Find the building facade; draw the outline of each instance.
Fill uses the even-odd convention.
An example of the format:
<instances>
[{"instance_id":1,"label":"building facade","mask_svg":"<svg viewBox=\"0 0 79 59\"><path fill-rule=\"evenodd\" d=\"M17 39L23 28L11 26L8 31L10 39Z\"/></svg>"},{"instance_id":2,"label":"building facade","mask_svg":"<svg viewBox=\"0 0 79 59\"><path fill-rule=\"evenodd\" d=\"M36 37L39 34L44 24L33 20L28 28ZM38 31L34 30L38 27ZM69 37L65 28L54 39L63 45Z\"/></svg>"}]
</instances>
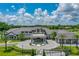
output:
<instances>
[{"instance_id":1,"label":"building facade","mask_svg":"<svg viewBox=\"0 0 79 59\"><path fill-rule=\"evenodd\" d=\"M18 35L22 33L23 35L24 33L24 38L27 39L25 38L30 38L31 39L31 43L32 45L39 44L43 45L47 44L47 40L51 39L51 34L52 32L56 32L57 36L56 34L55 40L57 43L70 44L70 43L75 44L76 42L75 34L73 32L69 32L65 30L51 30L47 28L41 27L20 27L22 28L17 28L11 29L6 32L6 35L8 39L12 39L13 40L18 39ZM63 36L62 37L62 35L63 35Z\"/></svg>"},{"instance_id":2,"label":"building facade","mask_svg":"<svg viewBox=\"0 0 79 59\"><path fill-rule=\"evenodd\" d=\"M74 44L78 41L77 40L75 37L75 33L66 31L67 30L61 30L57 32L56 41L57 43L70 44Z\"/></svg>"},{"instance_id":3,"label":"building facade","mask_svg":"<svg viewBox=\"0 0 79 59\"><path fill-rule=\"evenodd\" d=\"M47 39L50 39L50 35L52 31L46 28L40 27L28 27L24 28L17 28L11 29L6 32L6 35L8 39L17 39L19 33L20 35L21 33L25 35L24 36L26 39L27 37L31 39L31 44L33 45L38 44L42 44L43 45L47 44Z\"/></svg>"}]
</instances>

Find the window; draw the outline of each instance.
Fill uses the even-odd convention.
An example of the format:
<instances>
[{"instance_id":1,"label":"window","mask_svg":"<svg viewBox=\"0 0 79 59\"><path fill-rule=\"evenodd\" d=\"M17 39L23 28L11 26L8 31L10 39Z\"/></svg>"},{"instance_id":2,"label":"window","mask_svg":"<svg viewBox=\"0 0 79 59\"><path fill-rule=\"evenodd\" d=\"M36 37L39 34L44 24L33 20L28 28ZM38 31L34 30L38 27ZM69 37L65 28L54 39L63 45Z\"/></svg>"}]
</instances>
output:
<instances>
[{"instance_id":1,"label":"window","mask_svg":"<svg viewBox=\"0 0 79 59\"><path fill-rule=\"evenodd\" d=\"M25 33L28 33L26 30Z\"/></svg>"},{"instance_id":2,"label":"window","mask_svg":"<svg viewBox=\"0 0 79 59\"><path fill-rule=\"evenodd\" d=\"M24 31L20 32L23 33L24 33Z\"/></svg>"},{"instance_id":3,"label":"window","mask_svg":"<svg viewBox=\"0 0 79 59\"><path fill-rule=\"evenodd\" d=\"M10 35L9 38L10 39L14 39L14 36Z\"/></svg>"},{"instance_id":4,"label":"window","mask_svg":"<svg viewBox=\"0 0 79 59\"><path fill-rule=\"evenodd\" d=\"M28 33L33 33L31 31Z\"/></svg>"},{"instance_id":5,"label":"window","mask_svg":"<svg viewBox=\"0 0 79 59\"><path fill-rule=\"evenodd\" d=\"M41 29L37 29L37 32L41 31L39 30Z\"/></svg>"},{"instance_id":6,"label":"window","mask_svg":"<svg viewBox=\"0 0 79 59\"><path fill-rule=\"evenodd\" d=\"M32 33L35 33L36 31L37 30L32 30Z\"/></svg>"},{"instance_id":7,"label":"window","mask_svg":"<svg viewBox=\"0 0 79 59\"><path fill-rule=\"evenodd\" d=\"M70 38L69 40L68 38L66 41L67 44L70 44L71 42Z\"/></svg>"}]
</instances>

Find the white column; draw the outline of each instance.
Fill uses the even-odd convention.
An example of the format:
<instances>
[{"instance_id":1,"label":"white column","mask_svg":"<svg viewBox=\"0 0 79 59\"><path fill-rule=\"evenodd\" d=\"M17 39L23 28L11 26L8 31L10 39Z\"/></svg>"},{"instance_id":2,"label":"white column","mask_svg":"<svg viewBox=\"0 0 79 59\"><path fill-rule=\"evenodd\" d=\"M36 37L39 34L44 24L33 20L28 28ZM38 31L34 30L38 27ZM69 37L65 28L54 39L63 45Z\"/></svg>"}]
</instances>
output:
<instances>
[{"instance_id":1,"label":"white column","mask_svg":"<svg viewBox=\"0 0 79 59\"><path fill-rule=\"evenodd\" d=\"M66 44L66 40L64 40L64 44Z\"/></svg>"},{"instance_id":2,"label":"white column","mask_svg":"<svg viewBox=\"0 0 79 59\"><path fill-rule=\"evenodd\" d=\"M72 41L71 39L71 43L72 45Z\"/></svg>"}]
</instances>

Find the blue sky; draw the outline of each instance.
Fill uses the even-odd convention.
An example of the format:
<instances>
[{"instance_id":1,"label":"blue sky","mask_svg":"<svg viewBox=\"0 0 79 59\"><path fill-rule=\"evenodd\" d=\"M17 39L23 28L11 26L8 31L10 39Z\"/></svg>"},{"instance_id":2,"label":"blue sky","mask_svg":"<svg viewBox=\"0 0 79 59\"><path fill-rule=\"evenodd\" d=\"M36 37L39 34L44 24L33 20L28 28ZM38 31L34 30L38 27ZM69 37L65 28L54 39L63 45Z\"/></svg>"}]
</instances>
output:
<instances>
[{"instance_id":1,"label":"blue sky","mask_svg":"<svg viewBox=\"0 0 79 59\"><path fill-rule=\"evenodd\" d=\"M0 22L5 22L9 24L20 25L59 25L57 24L66 25L74 25L79 24L79 3L0 3Z\"/></svg>"},{"instance_id":2,"label":"blue sky","mask_svg":"<svg viewBox=\"0 0 79 59\"><path fill-rule=\"evenodd\" d=\"M57 9L59 4L57 3L45 3L47 4L43 3L0 3L0 12L4 13L4 14L8 13L12 14L11 13L13 14L17 12L18 10L19 9L24 7L26 10L26 12L33 14L35 9L37 8L41 8L43 10L47 9L49 14L51 13L49 12L53 12L52 11ZM9 11L7 11L8 8ZM15 7L12 7L13 6Z\"/></svg>"}]
</instances>

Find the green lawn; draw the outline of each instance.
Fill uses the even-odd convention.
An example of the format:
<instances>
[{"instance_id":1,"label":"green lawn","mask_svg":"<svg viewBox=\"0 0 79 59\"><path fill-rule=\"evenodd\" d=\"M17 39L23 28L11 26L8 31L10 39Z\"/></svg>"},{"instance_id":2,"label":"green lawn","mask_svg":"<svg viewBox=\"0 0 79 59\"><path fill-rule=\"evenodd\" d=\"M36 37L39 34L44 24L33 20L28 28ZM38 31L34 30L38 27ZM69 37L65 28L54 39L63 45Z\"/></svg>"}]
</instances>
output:
<instances>
[{"instance_id":1,"label":"green lawn","mask_svg":"<svg viewBox=\"0 0 79 59\"><path fill-rule=\"evenodd\" d=\"M78 35L79 35L79 31L75 31L74 33Z\"/></svg>"},{"instance_id":2,"label":"green lawn","mask_svg":"<svg viewBox=\"0 0 79 59\"><path fill-rule=\"evenodd\" d=\"M22 42L19 40L9 40L8 42L10 43L15 42Z\"/></svg>"},{"instance_id":3,"label":"green lawn","mask_svg":"<svg viewBox=\"0 0 79 59\"><path fill-rule=\"evenodd\" d=\"M79 55L79 48L76 48L76 46L71 46L70 55L76 56ZM64 49L70 49L70 46L64 46Z\"/></svg>"},{"instance_id":4,"label":"green lawn","mask_svg":"<svg viewBox=\"0 0 79 59\"><path fill-rule=\"evenodd\" d=\"M13 40L7 40L8 43L17 42L21 42L21 40L15 40L17 39ZM2 39L0 39L0 43L4 43L6 42Z\"/></svg>"},{"instance_id":5,"label":"green lawn","mask_svg":"<svg viewBox=\"0 0 79 59\"><path fill-rule=\"evenodd\" d=\"M66 29L70 32L75 32L79 31L79 29Z\"/></svg>"},{"instance_id":6,"label":"green lawn","mask_svg":"<svg viewBox=\"0 0 79 59\"><path fill-rule=\"evenodd\" d=\"M4 43L4 41L0 39L0 43Z\"/></svg>"},{"instance_id":7,"label":"green lawn","mask_svg":"<svg viewBox=\"0 0 79 59\"><path fill-rule=\"evenodd\" d=\"M5 51L4 47L0 47L0 56L17 56L23 54L19 52L17 52L14 50L13 50L6 52Z\"/></svg>"},{"instance_id":8,"label":"green lawn","mask_svg":"<svg viewBox=\"0 0 79 59\"><path fill-rule=\"evenodd\" d=\"M32 52L36 51L32 49L28 50L23 50L15 46L11 46L13 47L8 47L7 51L5 51L5 47L0 47L0 56L23 56L21 55L26 56L31 56L35 53Z\"/></svg>"},{"instance_id":9,"label":"green lawn","mask_svg":"<svg viewBox=\"0 0 79 59\"><path fill-rule=\"evenodd\" d=\"M70 53L71 56L79 56L79 48L76 48L76 46L71 46L71 48L70 48L70 46L63 46L63 50L65 53ZM62 48L60 47L55 48L55 50L58 49L58 50L62 50ZM71 50L70 50L71 49Z\"/></svg>"},{"instance_id":10,"label":"green lawn","mask_svg":"<svg viewBox=\"0 0 79 59\"><path fill-rule=\"evenodd\" d=\"M16 42L20 42L20 40L7 40L8 43ZM0 38L0 43L5 43L5 41L1 39Z\"/></svg>"}]
</instances>

